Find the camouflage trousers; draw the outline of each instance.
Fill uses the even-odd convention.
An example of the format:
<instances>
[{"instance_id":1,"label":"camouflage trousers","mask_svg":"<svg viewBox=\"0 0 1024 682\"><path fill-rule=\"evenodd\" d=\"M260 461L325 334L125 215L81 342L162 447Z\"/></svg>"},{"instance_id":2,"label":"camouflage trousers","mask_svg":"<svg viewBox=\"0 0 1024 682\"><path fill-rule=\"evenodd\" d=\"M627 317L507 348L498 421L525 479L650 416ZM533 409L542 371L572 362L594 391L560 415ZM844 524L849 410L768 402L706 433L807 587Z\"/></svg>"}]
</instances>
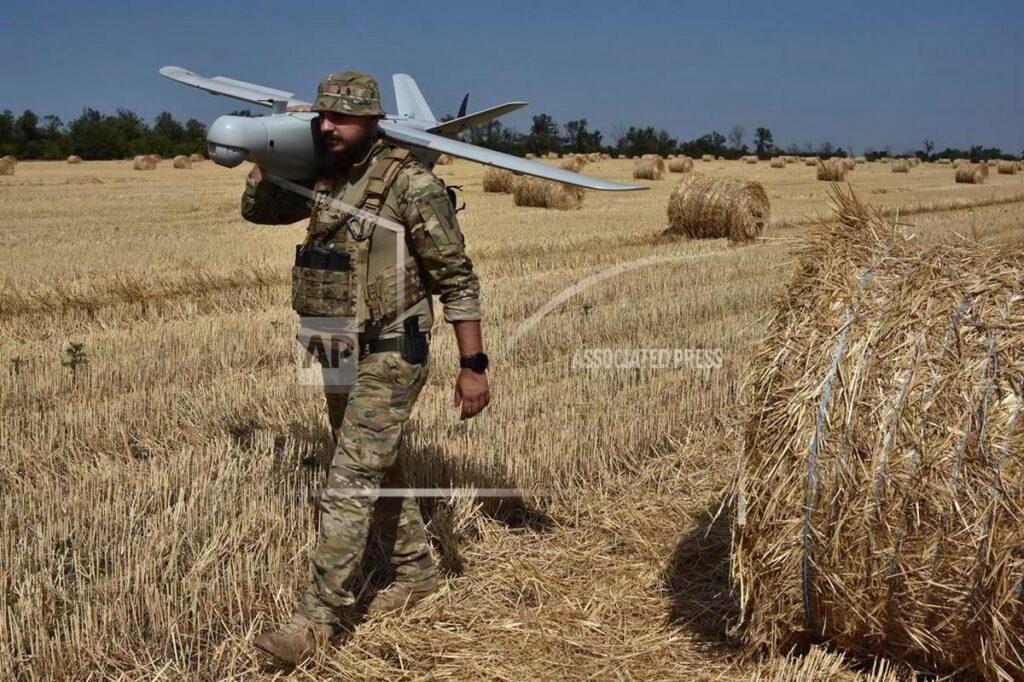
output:
<instances>
[{"instance_id":1,"label":"camouflage trousers","mask_svg":"<svg viewBox=\"0 0 1024 682\"><path fill-rule=\"evenodd\" d=\"M416 499L411 495L380 495L381 488L402 488L408 486L398 457L398 446L403 429L427 377L429 364L414 365L405 361L397 351L369 354L360 360L355 381L349 393L327 392L328 411L335 442L334 452L326 484L320 499L320 525L318 545L311 558L312 582L299 600L298 611L313 621L337 623L339 610L356 602L353 587L372 539L378 539L397 577L415 578L432 572L433 565L423 520Z\"/></svg>"}]
</instances>

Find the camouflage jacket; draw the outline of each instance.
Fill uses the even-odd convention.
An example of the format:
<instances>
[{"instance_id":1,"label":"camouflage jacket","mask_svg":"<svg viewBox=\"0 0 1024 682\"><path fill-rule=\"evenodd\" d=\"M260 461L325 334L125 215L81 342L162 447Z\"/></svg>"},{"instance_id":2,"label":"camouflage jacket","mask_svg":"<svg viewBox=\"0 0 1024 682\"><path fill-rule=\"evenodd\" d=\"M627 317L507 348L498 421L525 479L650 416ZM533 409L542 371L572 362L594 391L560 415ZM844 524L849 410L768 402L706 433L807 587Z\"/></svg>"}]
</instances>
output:
<instances>
[{"instance_id":1,"label":"camouflage jacket","mask_svg":"<svg viewBox=\"0 0 1024 682\"><path fill-rule=\"evenodd\" d=\"M388 192L380 212L380 217L405 226L405 242L410 254L417 260L423 279L440 298L446 322L481 319L479 283L470 260L465 251L465 242L443 183L416 160L412 160L404 166ZM241 203L241 214L247 221L259 224L289 224L311 217L312 200L266 181L247 180ZM368 152L366 158L347 169L327 177L331 197L350 205L358 204L364 190L368 173L374 162L390 150L389 143L380 138ZM433 317L429 295L423 305L414 306L408 313L420 315L420 328L426 332L432 325ZM374 334L384 337L400 333L405 315ZM378 236L376 229L370 243L371 259ZM323 187L325 177L318 183ZM314 187L312 181L305 186Z\"/></svg>"}]
</instances>

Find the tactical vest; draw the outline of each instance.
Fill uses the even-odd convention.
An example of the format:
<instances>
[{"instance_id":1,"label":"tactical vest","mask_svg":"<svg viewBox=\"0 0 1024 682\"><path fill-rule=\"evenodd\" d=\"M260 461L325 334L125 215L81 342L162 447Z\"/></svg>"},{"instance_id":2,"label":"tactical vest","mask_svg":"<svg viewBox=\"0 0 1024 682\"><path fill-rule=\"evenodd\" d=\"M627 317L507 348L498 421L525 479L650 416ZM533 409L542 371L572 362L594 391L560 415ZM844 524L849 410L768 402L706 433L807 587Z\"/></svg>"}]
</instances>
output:
<instances>
[{"instance_id":1,"label":"tactical vest","mask_svg":"<svg viewBox=\"0 0 1024 682\"><path fill-rule=\"evenodd\" d=\"M369 171L362 195L349 206L332 205L334 178L323 178L314 185L314 197L306 241L297 248L292 280L292 308L301 315L350 317L355 319L361 331L369 325L379 330L428 295L416 261L408 252L404 230L397 232L376 222L383 207L387 194L402 168L412 159L407 149L394 148L373 163Z\"/></svg>"}]
</instances>

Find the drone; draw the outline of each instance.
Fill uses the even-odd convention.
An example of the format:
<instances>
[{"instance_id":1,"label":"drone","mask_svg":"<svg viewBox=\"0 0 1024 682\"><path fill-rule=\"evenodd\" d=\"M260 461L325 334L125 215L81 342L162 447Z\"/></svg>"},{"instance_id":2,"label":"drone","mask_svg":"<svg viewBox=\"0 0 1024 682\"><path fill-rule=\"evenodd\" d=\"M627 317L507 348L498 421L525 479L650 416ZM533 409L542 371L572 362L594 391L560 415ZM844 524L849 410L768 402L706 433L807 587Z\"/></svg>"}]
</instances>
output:
<instances>
[{"instance_id":1,"label":"drone","mask_svg":"<svg viewBox=\"0 0 1024 682\"><path fill-rule=\"evenodd\" d=\"M208 78L179 67L167 66L159 70L160 74L170 79L211 93L270 108L272 115L255 117L228 115L218 117L208 129L208 155L218 165L233 168L248 160L254 162L269 173L291 182L305 182L315 178L330 161L321 141L317 112L288 110L311 103L295 98L293 93L220 76ZM514 101L467 114L468 94L463 98L458 117L444 122L436 120L414 79L406 74L395 74L392 78L399 113L385 115L378 128L384 137L408 149L425 167L432 168L441 153L522 174L596 190L621 191L648 189L644 186L627 185L596 178L470 144L456 139L460 133L526 106L526 102Z\"/></svg>"}]
</instances>

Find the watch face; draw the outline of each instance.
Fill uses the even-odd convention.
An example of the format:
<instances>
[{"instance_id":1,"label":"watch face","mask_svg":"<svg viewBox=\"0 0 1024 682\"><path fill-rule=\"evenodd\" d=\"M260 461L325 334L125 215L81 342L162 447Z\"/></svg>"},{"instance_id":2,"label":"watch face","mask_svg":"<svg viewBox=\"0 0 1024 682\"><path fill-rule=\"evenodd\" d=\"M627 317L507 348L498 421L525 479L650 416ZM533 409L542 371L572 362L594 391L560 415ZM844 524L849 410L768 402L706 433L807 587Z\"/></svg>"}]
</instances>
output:
<instances>
[{"instance_id":1,"label":"watch face","mask_svg":"<svg viewBox=\"0 0 1024 682\"><path fill-rule=\"evenodd\" d=\"M477 372L482 372L486 370L489 364L489 360L486 354L481 352L467 357L460 357L460 364L461 367L470 369Z\"/></svg>"}]
</instances>

